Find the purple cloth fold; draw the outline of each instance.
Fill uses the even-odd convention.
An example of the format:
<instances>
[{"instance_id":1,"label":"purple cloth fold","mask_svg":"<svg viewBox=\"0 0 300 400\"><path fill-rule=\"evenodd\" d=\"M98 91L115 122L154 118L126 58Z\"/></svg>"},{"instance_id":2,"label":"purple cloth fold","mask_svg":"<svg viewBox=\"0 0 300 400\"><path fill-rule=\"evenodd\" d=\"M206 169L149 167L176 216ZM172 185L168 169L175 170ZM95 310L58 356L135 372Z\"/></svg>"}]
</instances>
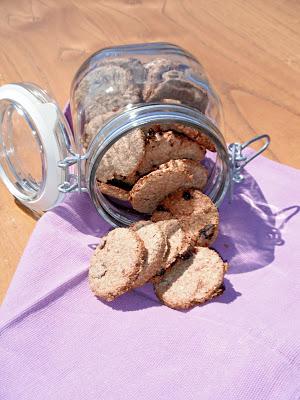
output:
<instances>
[{"instance_id":1,"label":"purple cloth fold","mask_svg":"<svg viewBox=\"0 0 300 400\"><path fill-rule=\"evenodd\" d=\"M299 243L300 221L300 172L261 157L248 166L244 183L237 186L232 204L224 203L221 208L221 233L214 246L231 266L226 278L224 294L207 304L186 312L177 312L159 304L150 284L122 296L113 303L105 303L95 298L89 291L87 277L89 259L98 241L110 228L96 213L87 195L71 195L65 203L46 213L38 222L21 260L0 311L0 400L55 399L100 399L179 400L270 399L295 400L300 398L299 283L300 258Z\"/></svg>"}]
</instances>

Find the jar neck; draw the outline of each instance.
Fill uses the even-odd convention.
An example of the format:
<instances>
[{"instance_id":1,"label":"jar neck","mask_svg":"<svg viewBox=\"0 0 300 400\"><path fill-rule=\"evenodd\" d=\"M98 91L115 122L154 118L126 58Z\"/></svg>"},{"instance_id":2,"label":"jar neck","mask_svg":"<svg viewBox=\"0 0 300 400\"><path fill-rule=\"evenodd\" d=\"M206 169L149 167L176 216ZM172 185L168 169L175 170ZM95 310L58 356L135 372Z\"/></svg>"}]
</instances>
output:
<instances>
[{"instance_id":1,"label":"jar neck","mask_svg":"<svg viewBox=\"0 0 300 400\"><path fill-rule=\"evenodd\" d=\"M209 188L208 194L217 205L220 204L227 190L229 181L229 159L226 144L223 136L216 125L203 114L197 110L186 106L174 104L145 104L125 111L115 117L102 127L92 142L89 148L86 167L86 180L88 183L90 194L95 205L101 215L110 223L114 225L128 225L133 221L120 215L118 211L112 209L110 202L101 194L97 193L96 188L96 171L104 155L113 144L122 137L131 132L133 129L150 127L156 124L179 124L194 128L205 134L214 143L216 150L216 157L214 164L213 172L211 172L208 184Z\"/></svg>"}]
</instances>

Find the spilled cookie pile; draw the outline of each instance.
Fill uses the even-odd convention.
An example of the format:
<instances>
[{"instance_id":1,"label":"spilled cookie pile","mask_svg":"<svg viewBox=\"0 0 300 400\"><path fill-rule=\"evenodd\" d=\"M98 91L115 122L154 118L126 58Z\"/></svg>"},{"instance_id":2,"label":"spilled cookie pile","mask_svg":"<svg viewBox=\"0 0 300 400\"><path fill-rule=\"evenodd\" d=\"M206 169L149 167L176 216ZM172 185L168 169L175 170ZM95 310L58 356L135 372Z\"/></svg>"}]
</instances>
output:
<instances>
[{"instance_id":1,"label":"spilled cookie pile","mask_svg":"<svg viewBox=\"0 0 300 400\"><path fill-rule=\"evenodd\" d=\"M166 197L157 207L152 216L152 221L140 221L127 228L117 228L108 233L96 250L92 258L89 271L89 280L91 289L95 295L107 301L111 301L129 290L139 287L150 281L153 283L155 292L160 301L171 308L180 309L186 309L206 301L222 293L224 289L223 281L227 266L215 251L206 247L212 244L217 235L219 222L217 209L211 200L196 188L178 190Z\"/></svg>"},{"instance_id":2,"label":"spilled cookie pile","mask_svg":"<svg viewBox=\"0 0 300 400\"><path fill-rule=\"evenodd\" d=\"M216 151L214 143L199 130L178 122L156 124L134 129L110 147L99 164L96 175L99 189L103 194L124 201L138 212L151 215L151 221L140 221L127 228L118 228L108 233L93 255L89 272L90 286L95 295L105 300L110 301L128 291L151 281L158 297L163 303L173 308L184 309L212 298L222 291L223 278L227 267L216 252L208 248L217 237L219 222L218 212L212 200L201 192L207 184L209 173L201 163L207 151ZM195 108L205 115L208 105L208 92L192 82L190 66L169 60L159 59L146 63L136 59L120 59L108 64L103 64L91 71L80 83L77 89L75 103L84 104L85 119L82 145L86 150L104 123L129 104L158 103L182 104Z\"/></svg>"}]
</instances>

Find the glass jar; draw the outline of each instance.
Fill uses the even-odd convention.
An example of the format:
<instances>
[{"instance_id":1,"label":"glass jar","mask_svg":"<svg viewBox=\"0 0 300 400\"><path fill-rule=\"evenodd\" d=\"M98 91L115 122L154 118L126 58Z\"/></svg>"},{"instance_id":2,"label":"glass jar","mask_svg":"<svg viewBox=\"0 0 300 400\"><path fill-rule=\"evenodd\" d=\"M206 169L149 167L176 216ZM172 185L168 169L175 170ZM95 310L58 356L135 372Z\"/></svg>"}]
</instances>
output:
<instances>
[{"instance_id":1,"label":"glass jar","mask_svg":"<svg viewBox=\"0 0 300 400\"><path fill-rule=\"evenodd\" d=\"M113 186L129 193L131 189L142 176L135 167L135 158L139 151L139 139L147 141L150 136L171 131L175 135L183 136L207 151L203 163L208 170L208 178L204 191L219 207L229 187L243 179L242 170L247 163L267 148L270 140L269 135L261 135L244 144L233 143L228 148L222 133L224 129L221 104L201 65L191 54L175 45L164 43L151 43L108 48L95 53L80 67L73 80L70 99L72 120L67 121L54 99L42 89L32 84L24 83L4 85L0 89L0 176L12 194L26 206L37 212L43 212L61 202L66 194L72 192L88 192L99 213L114 226L125 226L145 216L132 208L130 203L107 195L102 184ZM263 140L263 146L248 159L242 153L243 149L255 140ZM168 162L168 155L163 153L161 161ZM123 146L124 138L129 147ZM159 166L155 165L149 173ZM133 176L130 169L134 169Z\"/></svg>"}]
</instances>

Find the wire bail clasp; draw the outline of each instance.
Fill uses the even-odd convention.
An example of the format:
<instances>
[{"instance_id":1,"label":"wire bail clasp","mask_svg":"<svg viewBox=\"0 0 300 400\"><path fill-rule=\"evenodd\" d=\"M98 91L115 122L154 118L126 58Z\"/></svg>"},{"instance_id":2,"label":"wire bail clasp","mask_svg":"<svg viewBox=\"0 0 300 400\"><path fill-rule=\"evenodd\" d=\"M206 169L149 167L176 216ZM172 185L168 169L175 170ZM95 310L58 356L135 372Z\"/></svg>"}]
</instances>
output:
<instances>
[{"instance_id":1,"label":"wire bail clasp","mask_svg":"<svg viewBox=\"0 0 300 400\"><path fill-rule=\"evenodd\" d=\"M62 184L58 186L58 190L63 193L78 192L88 192L87 188L83 186L82 171L82 161L86 159L86 155L84 156L78 155L80 154L71 153L71 155L62 160L58 162L58 167L63 169L69 172L67 181L63 182ZM70 173L69 171L71 166L77 165L75 173Z\"/></svg>"},{"instance_id":2,"label":"wire bail clasp","mask_svg":"<svg viewBox=\"0 0 300 400\"><path fill-rule=\"evenodd\" d=\"M228 148L229 150L229 157L231 169L230 192L230 202L233 197L234 183L241 183L244 179L242 172L245 166L259 155L265 151L268 147L270 143L270 136L266 134L262 134L264 135L259 135L254 137L248 141L243 143L244 144L238 143L231 143ZM252 154L248 157L243 154L243 150L250 145L255 142L259 141L263 140L264 142L260 149Z\"/></svg>"}]
</instances>

